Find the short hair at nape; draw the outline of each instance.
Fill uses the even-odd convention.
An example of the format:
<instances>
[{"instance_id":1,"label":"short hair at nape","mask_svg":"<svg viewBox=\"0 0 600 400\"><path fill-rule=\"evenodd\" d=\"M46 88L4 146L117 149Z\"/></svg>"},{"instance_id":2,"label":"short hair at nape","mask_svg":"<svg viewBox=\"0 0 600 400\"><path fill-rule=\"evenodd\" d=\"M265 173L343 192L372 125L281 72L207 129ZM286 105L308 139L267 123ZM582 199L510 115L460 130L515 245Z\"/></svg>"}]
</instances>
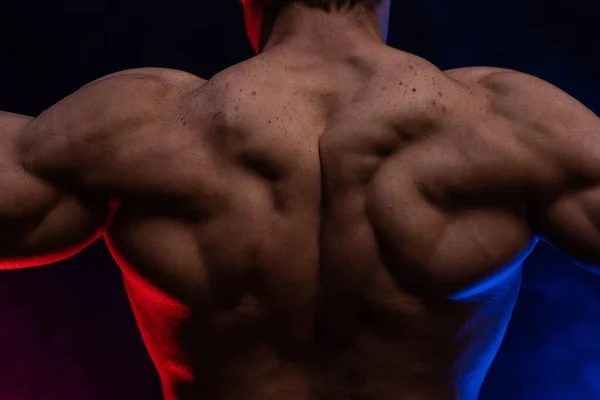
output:
<instances>
[{"instance_id":1,"label":"short hair at nape","mask_svg":"<svg viewBox=\"0 0 600 400\"><path fill-rule=\"evenodd\" d=\"M359 4L363 4L368 6L373 7L380 4L383 0L267 0L264 2L268 5L275 6L284 7L293 3L301 3L311 7L320 8L329 11L333 7L340 8L344 6L348 6L350 8L354 7Z\"/></svg>"},{"instance_id":2,"label":"short hair at nape","mask_svg":"<svg viewBox=\"0 0 600 400\"><path fill-rule=\"evenodd\" d=\"M375 6L383 0L296 0L310 6L319 7L328 10L333 6L339 8L343 6L348 6L351 8L361 3L370 6Z\"/></svg>"}]
</instances>

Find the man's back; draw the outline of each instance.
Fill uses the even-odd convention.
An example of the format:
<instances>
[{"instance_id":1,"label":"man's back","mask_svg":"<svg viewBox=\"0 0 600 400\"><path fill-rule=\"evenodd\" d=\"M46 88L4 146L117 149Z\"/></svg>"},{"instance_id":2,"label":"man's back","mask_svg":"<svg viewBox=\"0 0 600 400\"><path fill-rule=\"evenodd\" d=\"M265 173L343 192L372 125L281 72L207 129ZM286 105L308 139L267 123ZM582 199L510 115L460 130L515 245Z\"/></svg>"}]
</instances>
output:
<instances>
[{"instance_id":1,"label":"man's back","mask_svg":"<svg viewBox=\"0 0 600 400\"><path fill-rule=\"evenodd\" d=\"M538 168L520 141L517 125L499 112L502 100L498 92L476 82L499 71L482 69L455 71L445 74L424 60L383 46L342 65L271 52L226 70L198 89L186 93L157 133L170 138L159 147L149 144L116 162L127 166L127 173L102 177L122 195L121 206L105 235L112 253L123 268L128 291L146 342L159 369L166 393L181 399L204 397L223 399L407 399L473 399L504 333L520 283L520 264L537 241L526 219L524 188L539 179L529 172Z\"/></svg>"}]
</instances>

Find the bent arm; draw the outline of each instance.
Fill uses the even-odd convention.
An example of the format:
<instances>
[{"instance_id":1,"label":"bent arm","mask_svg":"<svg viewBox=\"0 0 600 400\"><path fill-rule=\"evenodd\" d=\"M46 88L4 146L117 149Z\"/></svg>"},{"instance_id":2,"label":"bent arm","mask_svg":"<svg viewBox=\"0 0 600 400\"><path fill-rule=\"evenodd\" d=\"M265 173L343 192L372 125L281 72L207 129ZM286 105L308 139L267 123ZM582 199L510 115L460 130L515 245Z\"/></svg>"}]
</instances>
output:
<instances>
[{"instance_id":1,"label":"bent arm","mask_svg":"<svg viewBox=\"0 0 600 400\"><path fill-rule=\"evenodd\" d=\"M521 143L535 154L539 162L531 164L537 166L538 171L533 172L538 178L527 190L525 201L530 222L534 231L540 238L560 251L577 265L595 273L600 273L600 118L578 101L553 85L528 75L506 70L491 75L483 83L499 94L493 107L508 118L520 132Z\"/></svg>"},{"instance_id":2,"label":"bent arm","mask_svg":"<svg viewBox=\"0 0 600 400\"><path fill-rule=\"evenodd\" d=\"M23 268L54 263L65 259L79 252L101 235L101 228L108 214L108 208L105 202L61 190L50 183L25 170L19 161L17 147L19 135L23 135L24 129L35 119L28 117L4 112L0 112L0 270Z\"/></svg>"},{"instance_id":3,"label":"bent arm","mask_svg":"<svg viewBox=\"0 0 600 400\"><path fill-rule=\"evenodd\" d=\"M136 154L161 133L161 124L172 109L174 98L204 82L193 75L178 71L156 68L147 68L119 72L94 81L61 101L35 118L0 112L0 269L11 269L50 264L74 255L102 235L111 216L111 206L121 199L122 189L115 182L127 174L130 163L124 163L125 155Z\"/></svg>"},{"instance_id":4,"label":"bent arm","mask_svg":"<svg viewBox=\"0 0 600 400\"><path fill-rule=\"evenodd\" d=\"M572 127L562 140L554 139L555 143L546 149L549 158L558 171L556 184L531 195L530 220L533 227L544 240L568 257L573 263L593 273L600 274L600 119L582 109L571 123Z\"/></svg>"}]
</instances>

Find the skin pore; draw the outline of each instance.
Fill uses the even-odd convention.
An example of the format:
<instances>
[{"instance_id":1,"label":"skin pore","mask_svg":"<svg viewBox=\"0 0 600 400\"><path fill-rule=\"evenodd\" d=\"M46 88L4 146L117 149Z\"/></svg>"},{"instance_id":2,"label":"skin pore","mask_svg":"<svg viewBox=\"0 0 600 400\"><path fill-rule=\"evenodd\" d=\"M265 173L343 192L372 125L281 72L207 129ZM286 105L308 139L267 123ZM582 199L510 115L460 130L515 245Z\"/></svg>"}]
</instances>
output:
<instances>
[{"instance_id":1,"label":"skin pore","mask_svg":"<svg viewBox=\"0 0 600 400\"><path fill-rule=\"evenodd\" d=\"M327 12L319 8L310 7L300 2L291 3L283 9L274 7L266 8L262 0L242 0L248 37L257 53L268 51L282 43L291 46L297 51L310 50L329 55L336 49L352 47L357 43L374 44L384 44L387 39L391 0L383 0L373 7L365 4L359 4L353 7L343 6L339 9L333 7Z\"/></svg>"}]
</instances>

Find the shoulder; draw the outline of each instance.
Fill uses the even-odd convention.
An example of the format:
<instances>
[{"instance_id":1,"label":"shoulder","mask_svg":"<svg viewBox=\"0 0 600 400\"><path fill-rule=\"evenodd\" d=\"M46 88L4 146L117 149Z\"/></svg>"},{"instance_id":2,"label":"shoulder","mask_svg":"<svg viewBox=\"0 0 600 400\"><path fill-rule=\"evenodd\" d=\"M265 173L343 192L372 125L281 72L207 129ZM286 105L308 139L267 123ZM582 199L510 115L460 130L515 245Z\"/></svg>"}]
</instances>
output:
<instances>
[{"instance_id":1,"label":"shoulder","mask_svg":"<svg viewBox=\"0 0 600 400\"><path fill-rule=\"evenodd\" d=\"M117 79L126 80L147 79L151 79L162 82L166 84L180 86L188 86L200 85L206 82L205 80L197 76L187 72L179 70L166 68L135 68L121 71L107 75L96 80L85 86L84 87L108 80L113 80Z\"/></svg>"},{"instance_id":2,"label":"shoulder","mask_svg":"<svg viewBox=\"0 0 600 400\"><path fill-rule=\"evenodd\" d=\"M192 74L182 71L164 68L138 68L121 71L104 76L89 83L47 110L37 118L35 125L43 131L47 132L65 127L64 119L83 120L90 122L99 122L118 123L120 118L139 117L147 121L152 115L156 116L159 110L164 109L164 105L173 102L184 93L190 92L203 85L206 81ZM56 128L46 124L60 124Z\"/></svg>"},{"instance_id":3,"label":"shoulder","mask_svg":"<svg viewBox=\"0 0 600 400\"><path fill-rule=\"evenodd\" d=\"M530 103L531 107L540 104L547 107L554 105L564 105L565 102L576 108L581 104L575 99L556 86L549 82L532 75L514 70L494 67L469 67L454 69L444 71L444 74L451 79L467 85L475 84L487 89L494 94L496 94L496 98L511 98L511 100L517 100L523 98L530 100L537 100Z\"/></svg>"},{"instance_id":4,"label":"shoulder","mask_svg":"<svg viewBox=\"0 0 600 400\"><path fill-rule=\"evenodd\" d=\"M105 76L90 83L46 110L39 116L29 123L18 138L17 148L21 164L32 173L45 178L53 178L81 183L88 171L97 171L111 159L124 151L133 152L132 148L122 145L127 142L128 146L140 145L132 139L145 140L155 140L159 135L154 133L172 113L180 98L205 82L201 78L181 71L159 68L143 68L123 71Z\"/></svg>"},{"instance_id":5,"label":"shoulder","mask_svg":"<svg viewBox=\"0 0 600 400\"><path fill-rule=\"evenodd\" d=\"M500 83L510 84L524 81L528 81L531 83L542 83L544 81L532 75L514 70L505 68L481 66L475 67L466 67L447 70L443 71L444 74L450 78L463 83L472 83L487 84L493 81Z\"/></svg>"},{"instance_id":6,"label":"shoulder","mask_svg":"<svg viewBox=\"0 0 600 400\"><path fill-rule=\"evenodd\" d=\"M510 122L528 124L530 128L537 129L539 133L552 134L555 138L561 136L575 138L577 134L585 134L593 130L598 132L598 117L588 108L578 100L550 82L544 80L529 74L509 69L486 67L473 67L444 71L446 75L452 79L468 85L477 85L486 90L491 96L491 106L495 114L507 118Z\"/></svg>"},{"instance_id":7,"label":"shoulder","mask_svg":"<svg viewBox=\"0 0 600 400\"><path fill-rule=\"evenodd\" d=\"M494 67L484 67L466 67L447 70L443 71L444 74L453 79L463 82L478 82L482 79L491 76L495 74L504 73L517 72L509 69Z\"/></svg>"},{"instance_id":8,"label":"shoulder","mask_svg":"<svg viewBox=\"0 0 600 400\"><path fill-rule=\"evenodd\" d=\"M200 78L195 75L183 71L165 68L137 68L117 72L104 76L89 83L76 92L71 96L92 98L97 103L104 100L125 111L134 111L139 105L155 106L169 102L174 102L185 94L191 92L205 84L206 80Z\"/></svg>"},{"instance_id":9,"label":"shoulder","mask_svg":"<svg viewBox=\"0 0 600 400\"><path fill-rule=\"evenodd\" d=\"M533 75L509 69L493 67L467 67L462 68L447 70L443 72L449 78L464 84L474 84L479 85L499 95L510 95L514 96L523 95L537 96L551 94L562 96L564 101L566 94L561 89L550 83Z\"/></svg>"},{"instance_id":10,"label":"shoulder","mask_svg":"<svg viewBox=\"0 0 600 400\"><path fill-rule=\"evenodd\" d=\"M490 94L490 106L494 114L503 120L510 127L519 143L545 162L548 167L555 171L557 184L585 176L589 179L600 180L600 143L598 139L600 132L600 120L595 113L575 98L551 83L529 74L507 69L484 67L454 69L445 72L450 78L469 85L478 85Z\"/></svg>"}]
</instances>

